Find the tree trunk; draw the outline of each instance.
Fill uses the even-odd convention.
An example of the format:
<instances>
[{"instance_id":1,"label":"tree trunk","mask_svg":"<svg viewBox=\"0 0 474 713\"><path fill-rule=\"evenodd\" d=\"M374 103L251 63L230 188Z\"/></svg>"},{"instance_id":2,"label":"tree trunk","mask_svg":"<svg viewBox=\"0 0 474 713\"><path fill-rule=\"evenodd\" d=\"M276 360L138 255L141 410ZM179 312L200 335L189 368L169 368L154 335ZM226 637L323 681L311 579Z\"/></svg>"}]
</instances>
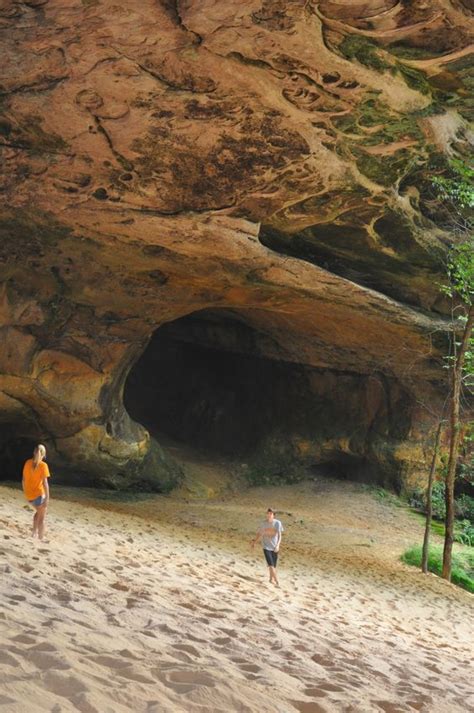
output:
<instances>
[{"instance_id":1,"label":"tree trunk","mask_svg":"<svg viewBox=\"0 0 474 713\"><path fill-rule=\"evenodd\" d=\"M450 445L448 465L448 470L446 478L445 498L446 506L445 529L445 536L443 556L442 577L450 581L451 577L453 539L454 535L454 483L460 443L460 423L459 414L464 360L473 328L474 318L474 305L470 305L467 320L463 332L459 351L455 358L454 365L452 369L452 383L450 403Z\"/></svg>"},{"instance_id":2,"label":"tree trunk","mask_svg":"<svg viewBox=\"0 0 474 713\"><path fill-rule=\"evenodd\" d=\"M437 430L436 435L427 489L427 503L426 520L424 537L422 555L422 561L421 566L423 573L427 574L428 570L429 543L430 539L430 532L432 516L432 491L437 459L439 448L439 444L443 420L440 420Z\"/></svg>"}]
</instances>

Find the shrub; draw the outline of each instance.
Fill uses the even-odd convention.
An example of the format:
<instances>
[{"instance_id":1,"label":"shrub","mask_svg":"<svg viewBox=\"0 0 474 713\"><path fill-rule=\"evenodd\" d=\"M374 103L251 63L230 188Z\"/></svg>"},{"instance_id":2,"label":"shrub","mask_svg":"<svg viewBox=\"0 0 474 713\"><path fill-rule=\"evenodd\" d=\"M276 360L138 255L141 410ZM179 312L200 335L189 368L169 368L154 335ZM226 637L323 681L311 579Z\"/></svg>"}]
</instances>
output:
<instances>
[{"instance_id":1,"label":"shrub","mask_svg":"<svg viewBox=\"0 0 474 713\"><path fill-rule=\"evenodd\" d=\"M452 582L474 594L474 553L464 552L453 553L451 578ZM429 552L428 563L428 568L430 572L441 575L442 569L442 547L432 547ZM403 553L401 560L407 564L419 567L421 566L422 550L421 546L413 546Z\"/></svg>"},{"instance_id":2,"label":"shrub","mask_svg":"<svg viewBox=\"0 0 474 713\"><path fill-rule=\"evenodd\" d=\"M456 518L469 521L474 525L474 498L466 494L462 494L455 499L455 514ZM440 520L445 519L445 485L443 481L438 481L433 484L432 500L433 518ZM409 496L408 500L410 507L426 513L426 492L421 489L415 489Z\"/></svg>"},{"instance_id":3,"label":"shrub","mask_svg":"<svg viewBox=\"0 0 474 713\"><path fill-rule=\"evenodd\" d=\"M416 510L425 511L426 505L425 497L425 493L421 488L416 488L408 494L408 503L410 507Z\"/></svg>"},{"instance_id":4,"label":"shrub","mask_svg":"<svg viewBox=\"0 0 474 713\"><path fill-rule=\"evenodd\" d=\"M433 484L432 499L432 507L433 517L441 520L445 518L446 511L445 502L445 482L438 481Z\"/></svg>"},{"instance_id":5,"label":"shrub","mask_svg":"<svg viewBox=\"0 0 474 713\"><path fill-rule=\"evenodd\" d=\"M471 520L463 520L460 522L455 524L454 539L455 541L474 548L474 524L469 521Z\"/></svg>"},{"instance_id":6,"label":"shrub","mask_svg":"<svg viewBox=\"0 0 474 713\"><path fill-rule=\"evenodd\" d=\"M460 518L466 519L470 521L474 524L474 498L466 494L462 494L455 499L456 516Z\"/></svg>"},{"instance_id":7,"label":"shrub","mask_svg":"<svg viewBox=\"0 0 474 713\"><path fill-rule=\"evenodd\" d=\"M433 484L432 495L432 510L434 518L442 520L445 516L445 486L444 482L438 481ZM411 493L408 499L410 506L423 512L426 512L426 492L423 490L418 488Z\"/></svg>"}]
</instances>

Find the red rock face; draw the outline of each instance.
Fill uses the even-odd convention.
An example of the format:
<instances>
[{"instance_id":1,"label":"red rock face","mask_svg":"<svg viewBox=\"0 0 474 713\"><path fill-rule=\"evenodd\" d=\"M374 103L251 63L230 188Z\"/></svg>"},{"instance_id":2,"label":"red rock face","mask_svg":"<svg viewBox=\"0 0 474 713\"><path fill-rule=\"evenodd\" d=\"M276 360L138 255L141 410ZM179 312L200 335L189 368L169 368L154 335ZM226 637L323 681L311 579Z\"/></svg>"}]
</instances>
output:
<instances>
[{"instance_id":1,"label":"red rock face","mask_svg":"<svg viewBox=\"0 0 474 713\"><path fill-rule=\"evenodd\" d=\"M445 169L445 156L468 151L469 45L473 22L468 2L360 2L236 2L148 0L138 3L103 0L5 0L0 7L2 58L0 136L3 161L0 260L2 284L0 366L0 398L4 443L14 434L46 440L61 467L118 486L141 480L161 484L174 477L144 428L131 420L122 405L122 387L130 368L143 351L150 335L162 324L208 308L250 327L259 356L337 373L348 372L367 381L367 404L374 402L369 377L374 374L414 397L421 394L435 408L443 375L440 362L447 325L438 286L448 237L430 193L430 176ZM392 437L391 454L404 479L421 467L417 443L430 416L412 406L404 434ZM212 347L224 347L218 334Z\"/></svg>"}]
</instances>

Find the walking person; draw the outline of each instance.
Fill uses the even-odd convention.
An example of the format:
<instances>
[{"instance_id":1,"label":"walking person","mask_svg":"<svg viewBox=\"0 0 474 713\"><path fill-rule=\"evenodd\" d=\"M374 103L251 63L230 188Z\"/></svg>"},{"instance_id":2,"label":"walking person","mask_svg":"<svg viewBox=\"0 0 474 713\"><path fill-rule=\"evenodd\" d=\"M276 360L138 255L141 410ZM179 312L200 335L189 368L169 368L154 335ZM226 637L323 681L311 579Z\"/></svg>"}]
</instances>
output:
<instances>
[{"instance_id":1,"label":"walking person","mask_svg":"<svg viewBox=\"0 0 474 713\"><path fill-rule=\"evenodd\" d=\"M255 538L250 542L253 548L260 538L262 543L264 556L268 566L269 576L269 582L278 587L279 585L276 571L282 534L284 530L281 521L275 518L275 512L272 508L268 508L266 515L266 519L261 525L257 531Z\"/></svg>"},{"instance_id":2,"label":"walking person","mask_svg":"<svg viewBox=\"0 0 474 713\"><path fill-rule=\"evenodd\" d=\"M47 508L49 501L49 490L48 479L50 476L49 468L45 461L46 455L46 449L44 445L38 444L34 450L33 457L25 462L23 469L22 487L26 498L35 509L35 514L33 518L32 536L43 540L45 529L45 519Z\"/></svg>"}]
</instances>

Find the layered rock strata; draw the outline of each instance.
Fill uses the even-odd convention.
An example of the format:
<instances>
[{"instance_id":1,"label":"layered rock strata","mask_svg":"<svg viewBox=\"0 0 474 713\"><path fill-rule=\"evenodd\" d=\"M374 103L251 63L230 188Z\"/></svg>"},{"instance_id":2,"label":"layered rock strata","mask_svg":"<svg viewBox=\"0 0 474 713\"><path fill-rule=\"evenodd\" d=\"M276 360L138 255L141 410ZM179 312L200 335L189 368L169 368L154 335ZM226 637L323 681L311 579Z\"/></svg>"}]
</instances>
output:
<instances>
[{"instance_id":1,"label":"layered rock strata","mask_svg":"<svg viewBox=\"0 0 474 713\"><path fill-rule=\"evenodd\" d=\"M142 425L132 420L123 405L123 391L128 373L159 326L206 309L252 330L254 355L318 371L321 381L349 374L370 394L382 388L384 401L403 414L404 428L390 434L388 459L399 482L407 482L424 471L424 442L443 396L442 356L446 348L449 314L439 288L446 249L452 239L431 188L432 175L448 172L447 158L469 151L472 75L470 68L473 10L468 0L332 2L284 1L144 0L140 3L112 0L3 0L0 6L2 57L0 136L2 159L0 401L3 443L19 437L47 440L55 463L74 480L121 486L140 483L160 488L172 484L178 472ZM230 350L216 330L208 347ZM247 349L236 335L230 349L238 354ZM321 444L318 426L303 439ZM376 464L381 460L368 446L366 455ZM351 451L349 427L345 448Z\"/></svg>"}]
</instances>

